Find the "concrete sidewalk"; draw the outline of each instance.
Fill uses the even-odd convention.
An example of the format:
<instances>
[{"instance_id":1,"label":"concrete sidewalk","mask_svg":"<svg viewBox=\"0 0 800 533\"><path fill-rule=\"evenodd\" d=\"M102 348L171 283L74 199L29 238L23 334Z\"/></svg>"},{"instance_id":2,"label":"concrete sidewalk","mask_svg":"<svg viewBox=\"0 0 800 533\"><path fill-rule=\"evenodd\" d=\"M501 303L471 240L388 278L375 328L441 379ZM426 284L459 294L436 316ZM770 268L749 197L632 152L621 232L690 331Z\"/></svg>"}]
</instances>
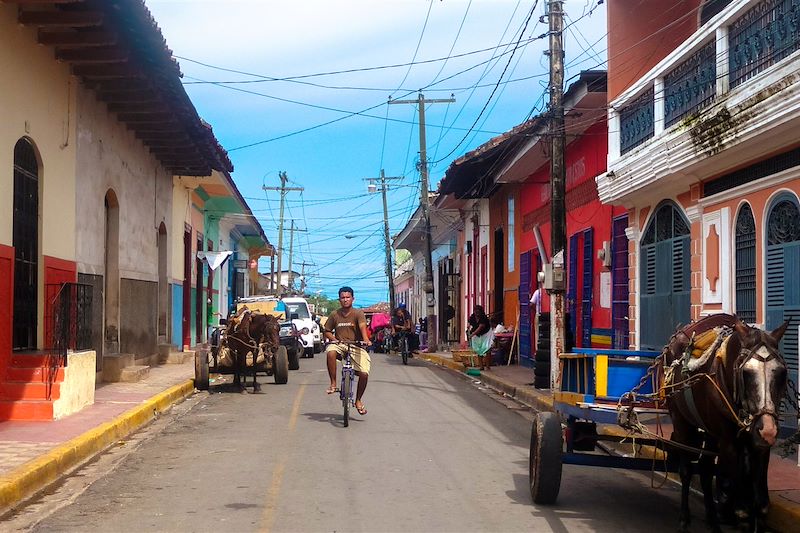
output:
<instances>
[{"instance_id":1,"label":"concrete sidewalk","mask_svg":"<svg viewBox=\"0 0 800 533\"><path fill-rule=\"evenodd\" d=\"M800 523L800 467L798 467L796 455L786 458L781 457L776 448L770 459L768 482L771 505L768 518L769 527L779 531L797 531ZM502 392L537 411L553 411L553 398L550 389L537 389L532 386L534 370L517 365L501 366L493 366L487 371L481 371L480 376L468 376L479 381L497 391ZM464 363L454 361L451 353L419 353L419 357L432 363L463 373L465 369ZM610 429L622 430L616 425Z\"/></svg>"},{"instance_id":2,"label":"concrete sidewalk","mask_svg":"<svg viewBox=\"0 0 800 533\"><path fill-rule=\"evenodd\" d=\"M46 487L83 462L145 425L171 406L194 393L194 360L187 363L161 365L150 369L148 377L137 383L107 383L99 385L95 391L95 403L70 416L54 421L36 422L0 421L0 513L7 511L18 503Z\"/></svg>"}]
</instances>

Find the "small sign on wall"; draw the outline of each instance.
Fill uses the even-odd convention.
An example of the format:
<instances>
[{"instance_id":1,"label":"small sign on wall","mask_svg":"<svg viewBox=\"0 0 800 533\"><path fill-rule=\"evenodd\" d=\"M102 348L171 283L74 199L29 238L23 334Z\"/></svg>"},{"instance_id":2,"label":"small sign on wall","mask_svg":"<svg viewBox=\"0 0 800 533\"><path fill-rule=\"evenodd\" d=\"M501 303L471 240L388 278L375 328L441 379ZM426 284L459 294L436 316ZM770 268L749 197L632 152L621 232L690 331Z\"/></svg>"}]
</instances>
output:
<instances>
[{"instance_id":1,"label":"small sign on wall","mask_svg":"<svg viewBox=\"0 0 800 533\"><path fill-rule=\"evenodd\" d=\"M239 269L246 269L247 267L247 260L245 259L237 259L239 260L234 260L234 268Z\"/></svg>"},{"instance_id":2,"label":"small sign on wall","mask_svg":"<svg viewBox=\"0 0 800 533\"><path fill-rule=\"evenodd\" d=\"M600 272L600 306L603 308L611 308L611 272Z\"/></svg>"}]
</instances>

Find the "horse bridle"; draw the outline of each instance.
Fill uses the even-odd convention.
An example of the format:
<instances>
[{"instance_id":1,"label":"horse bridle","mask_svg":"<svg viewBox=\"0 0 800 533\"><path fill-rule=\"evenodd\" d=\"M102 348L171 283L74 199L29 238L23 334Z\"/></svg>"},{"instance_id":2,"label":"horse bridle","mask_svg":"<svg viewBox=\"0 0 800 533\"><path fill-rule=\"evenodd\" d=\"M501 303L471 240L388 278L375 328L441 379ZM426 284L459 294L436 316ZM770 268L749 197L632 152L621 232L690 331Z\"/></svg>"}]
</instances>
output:
<instances>
[{"instance_id":1,"label":"horse bridle","mask_svg":"<svg viewBox=\"0 0 800 533\"><path fill-rule=\"evenodd\" d=\"M744 365L752 359L755 359L764 365L768 362L774 359L779 359L785 366L785 361L779 351L770 351L769 355L765 357L758 353L758 349L767 345L762 341L757 345L755 350L747 348L741 347L739 356L734 366L734 403L739 408L738 418L743 431L750 431L755 420L765 415L771 415L777 424L779 416L776 410L764 407L755 413L745 412L742 406L742 392L744 389L744 374L743 369Z\"/></svg>"}]
</instances>

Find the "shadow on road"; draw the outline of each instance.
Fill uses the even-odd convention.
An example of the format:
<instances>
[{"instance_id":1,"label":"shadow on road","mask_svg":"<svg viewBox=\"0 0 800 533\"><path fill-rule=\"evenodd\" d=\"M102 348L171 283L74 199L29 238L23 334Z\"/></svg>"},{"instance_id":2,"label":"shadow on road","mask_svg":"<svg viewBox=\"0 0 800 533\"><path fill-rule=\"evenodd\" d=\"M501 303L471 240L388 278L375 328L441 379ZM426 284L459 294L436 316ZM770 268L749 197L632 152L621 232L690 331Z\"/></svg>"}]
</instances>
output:
<instances>
[{"instance_id":1,"label":"shadow on road","mask_svg":"<svg viewBox=\"0 0 800 533\"><path fill-rule=\"evenodd\" d=\"M338 427L343 427L342 412L336 413L303 413L303 415L311 421L328 423L333 426ZM363 420L351 416L350 422L361 423ZM354 407L352 412L355 412Z\"/></svg>"}]
</instances>

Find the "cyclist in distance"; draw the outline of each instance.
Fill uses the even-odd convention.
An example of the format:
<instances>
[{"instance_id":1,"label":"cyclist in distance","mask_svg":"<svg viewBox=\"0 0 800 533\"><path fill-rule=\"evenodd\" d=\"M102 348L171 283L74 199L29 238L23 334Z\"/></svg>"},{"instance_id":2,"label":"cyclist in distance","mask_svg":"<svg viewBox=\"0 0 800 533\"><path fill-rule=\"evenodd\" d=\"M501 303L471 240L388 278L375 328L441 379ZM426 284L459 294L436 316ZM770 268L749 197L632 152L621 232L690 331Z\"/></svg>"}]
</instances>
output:
<instances>
[{"instance_id":1,"label":"cyclist in distance","mask_svg":"<svg viewBox=\"0 0 800 533\"><path fill-rule=\"evenodd\" d=\"M330 385L326 391L329 395L338 392L336 370L337 366L336 362L337 358L343 356L348 349L347 345L336 341L361 341L370 346L370 342L364 313L360 310L353 308L354 294L352 287L340 287L338 292L340 308L329 315L324 324L324 336L329 343L326 349L328 371L330 379ZM355 406L360 415L365 415L367 411L362 402L362 397L367 386L370 367L370 355L362 346L350 345L351 358L358 379Z\"/></svg>"},{"instance_id":2,"label":"cyclist in distance","mask_svg":"<svg viewBox=\"0 0 800 533\"><path fill-rule=\"evenodd\" d=\"M410 313L406 310L406 304L400 303L393 313L391 322L392 326L393 342L395 346L399 347L399 341L401 333L409 334L412 330L412 325Z\"/></svg>"}]
</instances>

